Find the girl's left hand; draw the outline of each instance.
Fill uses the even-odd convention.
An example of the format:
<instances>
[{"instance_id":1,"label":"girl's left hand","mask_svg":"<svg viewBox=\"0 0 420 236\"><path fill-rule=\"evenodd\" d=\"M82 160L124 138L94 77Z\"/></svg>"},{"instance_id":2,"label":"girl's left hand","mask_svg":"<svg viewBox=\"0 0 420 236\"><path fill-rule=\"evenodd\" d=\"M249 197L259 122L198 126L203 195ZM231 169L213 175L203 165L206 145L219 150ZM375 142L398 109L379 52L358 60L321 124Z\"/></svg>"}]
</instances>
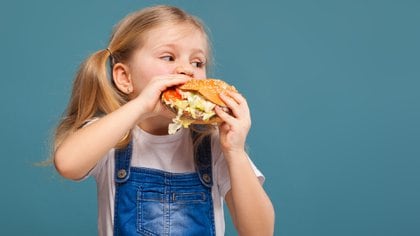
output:
<instances>
[{"instance_id":1,"label":"girl's left hand","mask_svg":"<svg viewBox=\"0 0 420 236\"><path fill-rule=\"evenodd\" d=\"M245 148L246 137L251 126L251 120L249 108L246 100L243 96L236 92L226 91L225 94L220 94L220 97L225 104L232 110L232 114L228 114L219 107L215 109L217 115L224 121L219 127L220 142L222 149L225 154L237 152L243 152Z\"/></svg>"}]
</instances>

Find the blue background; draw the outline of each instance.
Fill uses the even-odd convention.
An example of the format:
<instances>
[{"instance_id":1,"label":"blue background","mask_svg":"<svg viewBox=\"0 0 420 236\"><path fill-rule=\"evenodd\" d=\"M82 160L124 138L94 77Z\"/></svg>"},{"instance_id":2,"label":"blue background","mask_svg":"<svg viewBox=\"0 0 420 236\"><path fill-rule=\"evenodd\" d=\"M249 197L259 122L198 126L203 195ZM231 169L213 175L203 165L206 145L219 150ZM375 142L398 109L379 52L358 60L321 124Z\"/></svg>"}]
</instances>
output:
<instances>
[{"instance_id":1,"label":"blue background","mask_svg":"<svg viewBox=\"0 0 420 236\"><path fill-rule=\"evenodd\" d=\"M295 0L283 1L104 1L52 1L45 0L0 2L0 46L1 88L0 177L2 181L0 199L0 235L96 235L96 191L94 180L77 183L62 179L57 175L52 167L38 167L33 164L48 158L50 137L55 126L67 103L74 74L80 62L90 53L105 48L113 25L128 13L143 7L163 3L179 6L203 19L210 29L216 62L212 75L234 84L247 98L252 111L253 125L248 141L251 157L267 178L265 187L273 202L276 212L276 235L384 235L420 235L420 81L420 2L407 0L395 1L386 0L326 1ZM234 235L233 226L228 222L227 235Z\"/></svg>"}]
</instances>

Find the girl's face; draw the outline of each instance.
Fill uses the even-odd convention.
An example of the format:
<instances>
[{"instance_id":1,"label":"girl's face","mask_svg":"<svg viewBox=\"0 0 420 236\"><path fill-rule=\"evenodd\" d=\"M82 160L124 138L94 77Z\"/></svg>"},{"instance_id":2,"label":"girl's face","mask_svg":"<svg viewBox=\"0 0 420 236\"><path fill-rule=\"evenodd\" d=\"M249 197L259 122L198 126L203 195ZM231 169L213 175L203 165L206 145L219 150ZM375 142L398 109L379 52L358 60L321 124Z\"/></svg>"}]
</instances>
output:
<instances>
[{"instance_id":1,"label":"girl's face","mask_svg":"<svg viewBox=\"0 0 420 236\"><path fill-rule=\"evenodd\" d=\"M150 80L156 76L175 74L185 74L193 78L201 79L206 77L206 61L208 57L208 45L205 35L198 29L190 24L165 24L149 31L143 41L143 45L134 53L129 63L130 72L134 89L132 95L136 96L140 93Z\"/></svg>"}]
</instances>

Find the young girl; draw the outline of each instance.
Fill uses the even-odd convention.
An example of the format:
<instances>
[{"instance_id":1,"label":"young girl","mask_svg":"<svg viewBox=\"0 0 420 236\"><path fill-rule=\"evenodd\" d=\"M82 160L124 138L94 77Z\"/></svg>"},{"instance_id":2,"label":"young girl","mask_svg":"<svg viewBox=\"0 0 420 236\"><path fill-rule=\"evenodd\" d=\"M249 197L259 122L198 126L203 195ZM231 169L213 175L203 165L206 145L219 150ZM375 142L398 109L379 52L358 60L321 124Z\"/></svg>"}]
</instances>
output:
<instances>
[{"instance_id":1,"label":"young girl","mask_svg":"<svg viewBox=\"0 0 420 236\"><path fill-rule=\"evenodd\" d=\"M161 105L160 94L169 87L182 84L189 80L206 78L206 71L210 56L210 49L207 35L203 25L198 19L175 7L165 6L155 6L133 13L121 21L115 28L107 48L94 53L81 65L74 82L72 94L65 116L57 128L54 146L54 163L59 173L66 178L77 180L92 176L96 179L98 191L98 225L99 235L224 235L223 199L227 203L233 222L240 235L272 235L274 228L274 213L272 205L261 185L264 178L245 153L245 142L251 123L248 105L244 97L237 93L231 92L219 95L232 111L233 116L220 109L215 110L224 122L216 128L209 126L199 126L189 129L182 129L173 135L167 135L168 127L174 115Z\"/></svg>"}]
</instances>

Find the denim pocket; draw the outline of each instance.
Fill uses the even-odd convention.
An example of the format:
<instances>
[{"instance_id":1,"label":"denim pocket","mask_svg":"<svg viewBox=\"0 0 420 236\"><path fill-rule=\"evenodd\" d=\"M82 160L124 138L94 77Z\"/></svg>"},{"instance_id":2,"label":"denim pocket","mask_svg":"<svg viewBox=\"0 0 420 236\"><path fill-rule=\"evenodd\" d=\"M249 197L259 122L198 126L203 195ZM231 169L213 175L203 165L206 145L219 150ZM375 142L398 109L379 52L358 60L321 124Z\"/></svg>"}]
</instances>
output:
<instances>
[{"instance_id":1,"label":"denim pocket","mask_svg":"<svg viewBox=\"0 0 420 236\"><path fill-rule=\"evenodd\" d=\"M204 192L197 188L195 189L191 189L191 191L179 190L171 194L172 202L170 207L171 211L171 227L173 235L211 235L213 218L213 212L211 198L208 193Z\"/></svg>"},{"instance_id":2,"label":"denim pocket","mask_svg":"<svg viewBox=\"0 0 420 236\"><path fill-rule=\"evenodd\" d=\"M150 236L161 235L164 228L164 193L160 191L157 191L154 189L149 190L140 188L137 193L137 231L142 235L146 235Z\"/></svg>"}]
</instances>

